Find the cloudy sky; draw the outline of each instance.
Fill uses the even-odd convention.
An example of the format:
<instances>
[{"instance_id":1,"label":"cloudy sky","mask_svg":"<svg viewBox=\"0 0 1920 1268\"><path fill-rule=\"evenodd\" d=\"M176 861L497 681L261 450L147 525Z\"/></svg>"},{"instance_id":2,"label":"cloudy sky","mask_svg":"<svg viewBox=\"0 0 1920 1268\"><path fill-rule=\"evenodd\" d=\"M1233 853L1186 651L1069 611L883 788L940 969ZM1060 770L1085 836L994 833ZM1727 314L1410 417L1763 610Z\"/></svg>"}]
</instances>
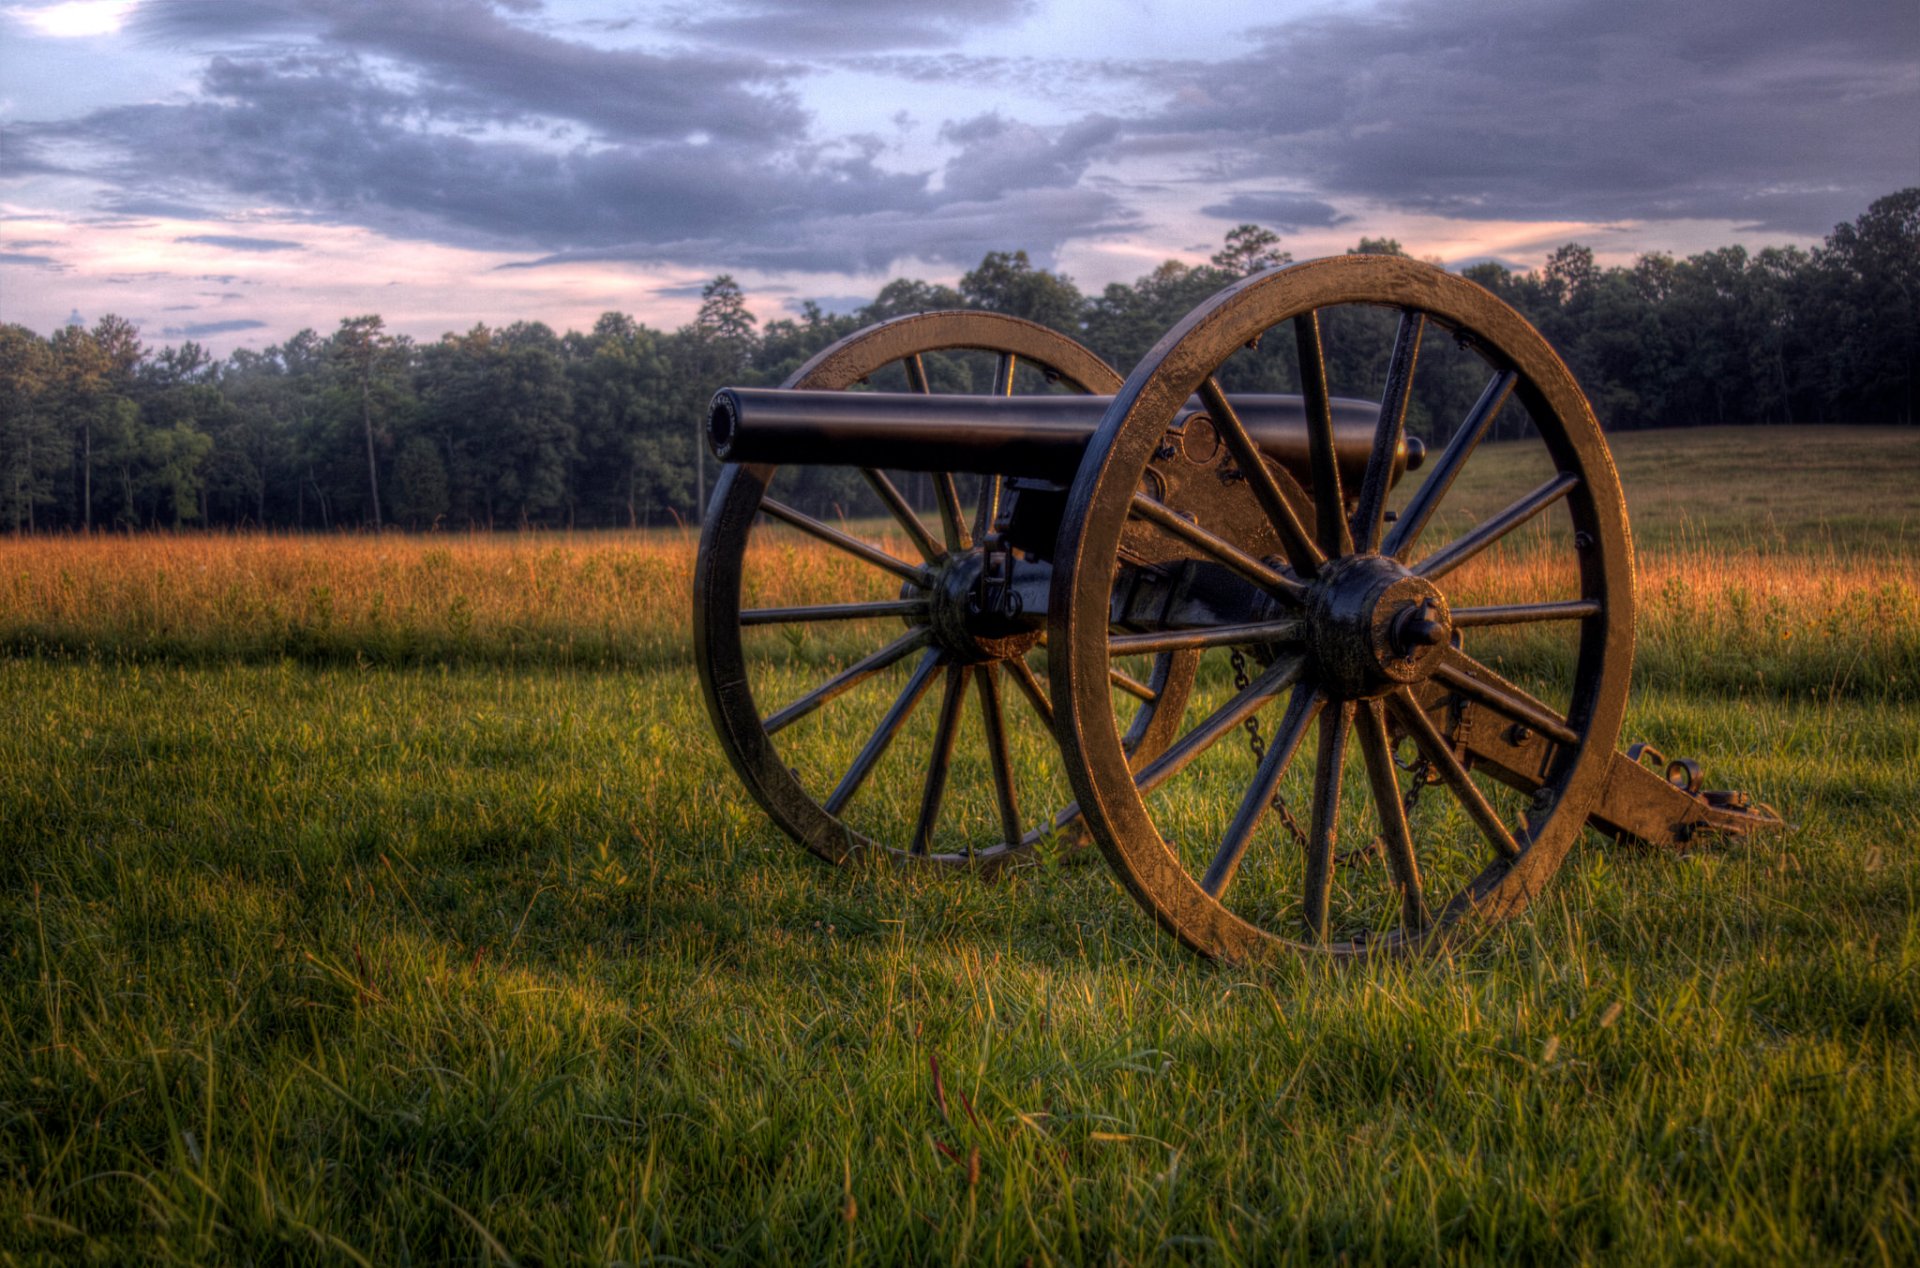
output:
<instances>
[{"instance_id":1,"label":"cloudy sky","mask_svg":"<svg viewBox=\"0 0 1920 1268\"><path fill-rule=\"evenodd\" d=\"M1727 243L1811 242L1882 194L1920 182L1920 3L1898 0L898 0L0 0L0 318L48 332L72 314L130 316L153 344L196 338L223 352L372 310L413 336L530 317L577 329L614 307L665 327L687 319L702 278L733 271L763 319L810 297L845 308L902 274L949 281L992 249L1023 248L1093 291L1173 256L1197 263L1241 220L1271 225L1301 259L1383 234L1452 264L1491 257L1522 266L1575 238L1618 260L1650 248L1686 252Z\"/></svg>"}]
</instances>

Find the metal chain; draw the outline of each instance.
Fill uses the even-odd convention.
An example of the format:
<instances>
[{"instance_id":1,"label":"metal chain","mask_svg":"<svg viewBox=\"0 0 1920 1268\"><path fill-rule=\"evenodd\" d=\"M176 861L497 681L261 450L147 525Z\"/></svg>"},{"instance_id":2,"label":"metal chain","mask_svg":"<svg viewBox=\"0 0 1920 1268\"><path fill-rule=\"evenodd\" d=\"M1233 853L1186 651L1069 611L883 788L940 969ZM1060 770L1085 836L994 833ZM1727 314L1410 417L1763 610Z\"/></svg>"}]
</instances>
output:
<instances>
[{"instance_id":1,"label":"metal chain","mask_svg":"<svg viewBox=\"0 0 1920 1268\"><path fill-rule=\"evenodd\" d=\"M1412 778L1402 798L1402 813L1409 821L1425 787L1442 782L1432 762L1422 757L1405 763L1396 755L1393 759L1396 767L1409 773ZM1304 849L1309 847L1310 841L1277 787L1269 803L1291 837ZM1256 768L1265 760L1266 744L1256 712L1248 715L1243 724ZM1336 855L1336 862L1343 867L1369 858L1383 855L1383 840L1376 834L1367 844L1357 849ZM1238 646L1229 650L1235 691L1244 691L1251 683L1244 654Z\"/></svg>"},{"instance_id":2,"label":"metal chain","mask_svg":"<svg viewBox=\"0 0 1920 1268\"><path fill-rule=\"evenodd\" d=\"M1308 836L1300 826L1276 785L1269 803L1292 838L1304 849L1310 844ZM1248 744L1257 769L1265 761L1266 745L1256 711L1248 715L1243 724L1248 737ZM1236 692L1244 691L1251 683L1243 651L1237 646L1229 649Z\"/></svg>"}]
</instances>

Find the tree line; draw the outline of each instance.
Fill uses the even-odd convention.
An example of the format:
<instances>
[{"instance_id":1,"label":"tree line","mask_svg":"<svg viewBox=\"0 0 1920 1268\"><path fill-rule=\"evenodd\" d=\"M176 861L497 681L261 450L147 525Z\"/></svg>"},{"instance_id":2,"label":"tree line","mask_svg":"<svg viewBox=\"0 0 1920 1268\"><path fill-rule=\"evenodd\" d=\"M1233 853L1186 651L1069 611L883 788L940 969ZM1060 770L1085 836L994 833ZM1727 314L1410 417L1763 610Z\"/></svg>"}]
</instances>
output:
<instances>
[{"instance_id":1,"label":"tree line","mask_svg":"<svg viewBox=\"0 0 1920 1268\"><path fill-rule=\"evenodd\" d=\"M954 287L900 278L853 314L830 314L808 301L795 316L758 323L729 275L708 282L695 320L668 333L610 311L585 332L558 333L536 321L448 334L429 344L389 333L378 315L349 317L327 336L307 329L272 347L216 359L195 342L149 350L132 324L112 315L44 337L20 325L0 325L0 530L26 532L203 525L310 529L646 525L698 516L715 473L697 438L707 399L720 384L777 384L819 349L866 324L921 310L970 307L1020 315L1079 338L1124 375L1178 319L1232 280L1291 259L1270 229L1239 225L1206 266L1170 262L1091 297L1018 251L990 253ZM1561 352L1609 428L1807 422L1914 423L1920 351L1920 186L1883 197L1815 248L1730 246L1681 259L1661 252L1603 269L1587 246L1562 246L1536 271L1479 263L1462 272L1522 311ZM1479 379L1423 359L1411 424L1433 439L1470 404ZM1391 328L1359 321L1341 343L1356 366L1329 365L1337 390L1367 393ZM1297 379L1285 354L1232 366L1229 389L1291 391ZM956 357L937 364L934 377L963 390L981 371ZM848 494L827 476L799 497L818 504ZM1391 239L1361 239L1353 252L1400 253Z\"/></svg>"}]
</instances>

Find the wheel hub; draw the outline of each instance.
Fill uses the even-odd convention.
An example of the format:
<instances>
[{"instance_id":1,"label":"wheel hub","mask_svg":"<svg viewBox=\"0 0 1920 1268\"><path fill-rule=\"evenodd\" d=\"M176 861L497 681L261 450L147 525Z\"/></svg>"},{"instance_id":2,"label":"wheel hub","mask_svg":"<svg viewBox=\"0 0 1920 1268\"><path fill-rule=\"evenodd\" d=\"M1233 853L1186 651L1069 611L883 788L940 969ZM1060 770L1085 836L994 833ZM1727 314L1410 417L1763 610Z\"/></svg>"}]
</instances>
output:
<instances>
[{"instance_id":1,"label":"wheel hub","mask_svg":"<svg viewBox=\"0 0 1920 1268\"><path fill-rule=\"evenodd\" d=\"M1369 554L1349 557L1331 564L1315 579L1308 597L1308 643L1325 689L1337 698L1355 699L1379 696L1399 685L1419 681L1434 672L1452 637L1451 613L1444 596L1431 584L1391 558Z\"/></svg>"},{"instance_id":2,"label":"wheel hub","mask_svg":"<svg viewBox=\"0 0 1920 1268\"><path fill-rule=\"evenodd\" d=\"M982 610L980 581L985 564L985 552L976 548L943 561L927 594L930 601L930 627L934 642L956 663L973 664L1003 660L1023 655L1040 641L1041 631L1011 612Z\"/></svg>"}]
</instances>

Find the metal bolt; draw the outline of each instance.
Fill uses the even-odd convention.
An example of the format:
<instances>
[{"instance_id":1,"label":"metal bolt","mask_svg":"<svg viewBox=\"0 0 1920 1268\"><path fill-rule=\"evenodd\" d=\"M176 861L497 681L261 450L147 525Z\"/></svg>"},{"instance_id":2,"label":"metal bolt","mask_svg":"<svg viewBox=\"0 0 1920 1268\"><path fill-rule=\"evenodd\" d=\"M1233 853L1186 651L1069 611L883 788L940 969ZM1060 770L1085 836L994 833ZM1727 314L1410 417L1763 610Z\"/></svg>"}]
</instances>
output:
<instances>
[{"instance_id":1,"label":"metal bolt","mask_svg":"<svg viewBox=\"0 0 1920 1268\"><path fill-rule=\"evenodd\" d=\"M1584 531L1577 531L1574 538L1575 548L1581 550L1586 550L1592 547L1594 540L1590 534Z\"/></svg>"},{"instance_id":2,"label":"metal bolt","mask_svg":"<svg viewBox=\"0 0 1920 1268\"><path fill-rule=\"evenodd\" d=\"M1508 730L1508 742L1512 745L1517 747L1527 742L1533 735L1532 729L1523 723L1515 723Z\"/></svg>"}]
</instances>

